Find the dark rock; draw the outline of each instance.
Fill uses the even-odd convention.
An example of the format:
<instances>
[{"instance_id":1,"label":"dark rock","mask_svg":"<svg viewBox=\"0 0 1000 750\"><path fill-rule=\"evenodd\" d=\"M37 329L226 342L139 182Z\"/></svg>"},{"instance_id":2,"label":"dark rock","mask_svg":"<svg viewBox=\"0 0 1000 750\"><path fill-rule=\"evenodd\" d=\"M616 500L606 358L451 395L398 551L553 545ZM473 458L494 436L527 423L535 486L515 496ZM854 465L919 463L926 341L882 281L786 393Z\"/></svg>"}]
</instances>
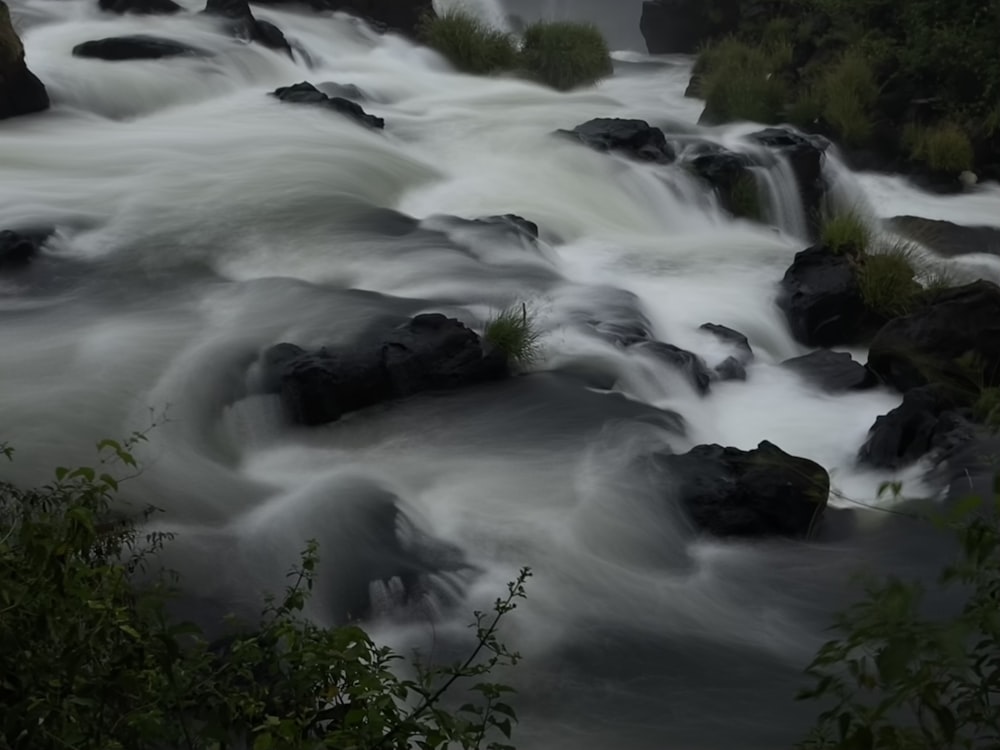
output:
<instances>
[{"instance_id":1,"label":"dark rock","mask_svg":"<svg viewBox=\"0 0 1000 750\"><path fill-rule=\"evenodd\" d=\"M13 27L7 5L0 0L0 119L43 111L49 108L49 99L44 85L26 66L23 46Z\"/></svg>"},{"instance_id":2,"label":"dark rock","mask_svg":"<svg viewBox=\"0 0 1000 750\"><path fill-rule=\"evenodd\" d=\"M384 119L366 113L361 106L347 99L328 96L308 82L301 82L295 85L279 88L271 94L285 103L303 104L324 107L353 119L360 124L373 129L384 129Z\"/></svg>"},{"instance_id":3,"label":"dark rock","mask_svg":"<svg viewBox=\"0 0 1000 750\"><path fill-rule=\"evenodd\" d=\"M647 0L643 3L640 21L640 29L649 54L695 54L702 43L720 34L735 31L739 20L739 0L724 0L710 4L703 0Z\"/></svg>"},{"instance_id":4,"label":"dark rock","mask_svg":"<svg viewBox=\"0 0 1000 750\"><path fill-rule=\"evenodd\" d=\"M714 368L715 375L722 381L730 381L734 380L743 381L747 380L747 371L744 363L734 356L730 356Z\"/></svg>"},{"instance_id":5,"label":"dark rock","mask_svg":"<svg viewBox=\"0 0 1000 750\"><path fill-rule=\"evenodd\" d=\"M323 93L332 98L339 98L348 99L354 101L364 101L368 98L364 92L357 86L352 84L340 84L332 82L318 84L316 87Z\"/></svg>"},{"instance_id":6,"label":"dark rock","mask_svg":"<svg viewBox=\"0 0 1000 750\"><path fill-rule=\"evenodd\" d=\"M887 220L886 224L892 230L924 245L940 255L951 257L975 253L983 253L1000 255L1000 228L988 226L965 226L942 220L936 220L913 216L898 216Z\"/></svg>"},{"instance_id":7,"label":"dark rock","mask_svg":"<svg viewBox=\"0 0 1000 750\"><path fill-rule=\"evenodd\" d=\"M675 152L667 142L664 133L659 128L653 127L643 120L612 118L596 118L580 125L571 130L558 130L558 134L574 139L595 150L602 152L618 152L640 161L660 163L671 163L675 158Z\"/></svg>"},{"instance_id":8,"label":"dark rock","mask_svg":"<svg viewBox=\"0 0 1000 750\"><path fill-rule=\"evenodd\" d=\"M868 366L882 381L904 392L929 383L945 383L962 390L1000 385L1000 287L990 282L981 280L970 284L926 295L927 304L910 315L889 321L876 335L870 346Z\"/></svg>"},{"instance_id":9,"label":"dark rock","mask_svg":"<svg viewBox=\"0 0 1000 750\"><path fill-rule=\"evenodd\" d=\"M696 390L703 395L708 392L713 379L711 371L698 355L673 345L657 341L642 341L631 344L631 348L647 353L659 360L681 371Z\"/></svg>"},{"instance_id":10,"label":"dark rock","mask_svg":"<svg viewBox=\"0 0 1000 750\"><path fill-rule=\"evenodd\" d=\"M734 201L734 191L743 180L754 180L749 168L754 164L747 155L735 153L713 144L702 147L701 151L685 164L691 171L711 186L716 192L723 207L731 213L742 215L746 211Z\"/></svg>"},{"instance_id":11,"label":"dark rock","mask_svg":"<svg viewBox=\"0 0 1000 750\"><path fill-rule=\"evenodd\" d=\"M210 52L204 51L180 42L146 35L132 35L134 36L113 37L81 43L73 48L72 53L75 57L94 58L109 61L146 60L182 56L195 56L204 57L211 56Z\"/></svg>"},{"instance_id":12,"label":"dark rock","mask_svg":"<svg viewBox=\"0 0 1000 750\"><path fill-rule=\"evenodd\" d=\"M388 332L377 345L347 350L308 352L286 342L264 352L262 381L268 390L279 393L294 422L308 425L317 425L337 420L344 414L390 400L408 397L424 391L453 389L503 378L509 374L505 354L496 350L486 353L477 334L458 321L439 314L424 314L415 317L403 326Z\"/></svg>"},{"instance_id":13,"label":"dark rock","mask_svg":"<svg viewBox=\"0 0 1000 750\"><path fill-rule=\"evenodd\" d=\"M876 322L863 300L853 258L846 254L837 254L818 245L796 253L793 263L786 272L780 286L778 304L786 316L794 338L807 346L827 347L859 342L869 336Z\"/></svg>"},{"instance_id":14,"label":"dark rock","mask_svg":"<svg viewBox=\"0 0 1000 750\"><path fill-rule=\"evenodd\" d=\"M432 0L259 0L262 5L286 5L303 4L316 10L345 12L365 19L376 29L382 31L393 31L416 38L422 18L436 16Z\"/></svg>"},{"instance_id":15,"label":"dark rock","mask_svg":"<svg viewBox=\"0 0 1000 750\"><path fill-rule=\"evenodd\" d=\"M99 6L101 10L118 14L164 15L176 13L182 10L182 6L171 0L99 0Z\"/></svg>"},{"instance_id":16,"label":"dark rock","mask_svg":"<svg viewBox=\"0 0 1000 750\"><path fill-rule=\"evenodd\" d=\"M859 454L859 460L877 468L895 469L914 462L930 452L953 445L955 436L967 430L968 423L955 412L968 404L967 400L961 398L954 390L937 385L930 385L911 390L905 394L901 405L884 415L877 418Z\"/></svg>"},{"instance_id":17,"label":"dark rock","mask_svg":"<svg viewBox=\"0 0 1000 750\"><path fill-rule=\"evenodd\" d=\"M514 214L505 214L503 215L497 215L481 218L479 221L487 224L513 228L517 232L535 240L539 239L539 229L537 224L524 218Z\"/></svg>"},{"instance_id":18,"label":"dark rock","mask_svg":"<svg viewBox=\"0 0 1000 750\"><path fill-rule=\"evenodd\" d=\"M805 355L784 361L782 366L794 371L804 379L831 393L871 388L877 384L877 380L873 374L862 365L854 360L848 353L820 349Z\"/></svg>"},{"instance_id":19,"label":"dark rock","mask_svg":"<svg viewBox=\"0 0 1000 750\"><path fill-rule=\"evenodd\" d=\"M821 210L827 188L826 182L823 176L823 166L829 141L819 136L801 134L784 128L768 128L747 136L750 140L773 150L787 158L792 170L795 175L807 221L813 236L817 236L821 222Z\"/></svg>"},{"instance_id":20,"label":"dark rock","mask_svg":"<svg viewBox=\"0 0 1000 750\"><path fill-rule=\"evenodd\" d=\"M829 492L829 476L821 466L810 460L789 455L771 443L764 441L751 452L717 445L699 445L684 455L657 455L653 461L675 482L681 505L697 529L719 537L808 537L820 521L827 504Z\"/></svg>"},{"instance_id":21,"label":"dark rock","mask_svg":"<svg viewBox=\"0 0 1000 750\"><path fill-rule=\"evenodd\" d=\"M0 232L0 271L14 270L25 267L36 257L41 247L52 232L48 230L32 231L17 231L5 230Z\"/></svg>"},{"instance_id":22,"label":"dark rock","mask_svg":"<svg viewBox=\"0 0 1000 750\"><path fill-rule=\"evenodd\" d=\"M704 323L700 328L726 343L732 345L738 352L738 359L741 363L745 364L753 360L754 355L752 349L746 336L738 331L722 325L711 323Z\"/></svg>"},{"instance_id":23,"label":"dark rock","mask_svg":"<svg viewBox=\"0 0 1000 750\"><path fill-rule=\"evenodd\" d=\"M278 27L268 21L259 21L253 16L247 0L208 0L206 7L202 12L207 15L214 16L225 20L229 32L239 39L258 43L270 49L283 52L292 58L292 50L284 35Z\"/></svg>"}]
</instances>

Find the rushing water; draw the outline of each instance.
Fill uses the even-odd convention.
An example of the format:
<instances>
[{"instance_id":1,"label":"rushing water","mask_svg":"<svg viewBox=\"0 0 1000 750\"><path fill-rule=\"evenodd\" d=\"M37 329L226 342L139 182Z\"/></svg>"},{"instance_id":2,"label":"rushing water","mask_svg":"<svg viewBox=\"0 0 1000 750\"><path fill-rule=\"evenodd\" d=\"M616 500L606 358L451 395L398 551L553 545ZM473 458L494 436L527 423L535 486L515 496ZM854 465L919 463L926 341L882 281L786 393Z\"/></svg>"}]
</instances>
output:
<instances>
[{"instance_id":1,"label":"rushing water","mask_svg":"<svg viewBox=\"0 0 1000 750\"><path fill-rule=\"evenodd\" d=\"M802 665L822 638L829 613L847 599L847 576L862 563L915 570L935 562L922 532L879 520L846 542L749 544L694 541L669 512L670 492L629 467L632 458L651 449L715 442L749 449L764 438L828 467L838 496L872 502L887 473L858 470L853 458L874 418L899 402L887 391L825 396L776 365L799 352L774 304L776 282L803 241L803 219L782 164L759 176L776 229L728 219L682 169L634 164L552 138L550 132L598 116L641 116L675 133L695 133L745 150L746 125L698 131L699 102L683 98L691 61L618 53L616 76L591 89L561 95L521 81L457 76L437 55L394 36L378 37L348 17L256 9L257 16L280 25L298 52L295 59L223 36L205 17L125 18L101 14L91 0L14 0L30 66L48 86L55 107L45 114L0 122L0 228L57 225L58 233L30 273L0 281L0 436L17 444L13 480L40 482L56 464L91 463L95 440L147 427L152 416L166 413L139 451L145 471L127 486L126 500L163 507L160 525L180 533L168 557L206 608L250 604L261 588L276 588L307 537L318 537L325 561L314 616L331 621L415 548L432 575L423 603L403 607L396 586L374 586L376 634L397 646L461 647L470 611L487 605L523 564L534 568L528 598L504 634L527 658L510 678L521 690L520 746L529 750L786 748L808 722L811 708L792 704ZM281 340L307 346L356 340L374 321L439 310L478 326L494 311L517 301L529 305L545 335L536 373L503 384L388 404L319 429L290 429L272 398L249 395L256 355ZM703 400L680 378L593 335L587 321L631 322L645 318L658 338L692 350L714 364L727 354L697 326L711 320L748 335L757 356L746 383L721 383ZM852 175L831 158L830 177L850 200L869 195L872 214L911 213L995 225L996 187L955 199L930 198L894 178ZM280 104L266 92L302 80L358 85L368 96L365 108L387 120L385 133L367 131L332 113ZM214 52L212 58L113 63L72 58L71 47L89 39L140 32L177 39ZM543 240L538 248L449 220L511 212L539 223ZM473 3L488 18L503 17L496 3ZM686 433L671 428L670 411L683 416ZM917 468L900 477L920 492ZM587 387L596 372L613 388ZM402 511L393 535L392 503Z\"/></svg>"}]
</instances>

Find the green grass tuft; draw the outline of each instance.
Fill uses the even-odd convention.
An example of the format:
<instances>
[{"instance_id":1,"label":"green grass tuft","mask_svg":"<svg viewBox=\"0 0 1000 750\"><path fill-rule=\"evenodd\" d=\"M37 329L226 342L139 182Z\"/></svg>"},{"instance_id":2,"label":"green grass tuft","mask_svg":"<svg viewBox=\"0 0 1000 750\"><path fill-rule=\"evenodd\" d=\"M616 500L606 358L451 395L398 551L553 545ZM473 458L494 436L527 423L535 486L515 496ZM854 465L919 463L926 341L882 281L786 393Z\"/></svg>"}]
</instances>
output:
<instances>
[{"instance_id":1,"label":"green grass tuft","mask_svg":"<svg viewBox=\"0 0 1000 750\"><path fill-rule=\"evenodd\" d=\"M863 299L868 308L877 314L889 319L909 314L917 305L924 290L917 280L917 268L912 247L905 242L896 242L880 247L875 251L866 253L859 261L858 279Z\"/></svg>"},{"instance_id":2,"label":"green grass tuft","mask_svg":"<svg viewBox=\"0 0 1000 750\"><path fill-rule=\"evenodd\" d=\"M849 210L834 215L826 220L822 226L820 236L821 244L833 252L857 254L865 253L871 245L873 240L873 231L869 224L859 212L853 210Z\"/></svg>"},{"instance_id":3,"label":"green grass tuft","mask_svg":"<svg viewBox=\"0 0 1000 750\"><path fill-rule=\"evenodd\" d=\"M787 44L778 43L768 48L747 45L733 38L727 38L705 49L699 57L697 94L706 101L704 119L710 122L723 122L737 120L747 120L765 123L776 123L782 118L785 103L789 96L789 88L783 72L791 61L791 49Z\"/></svg>"},{"instance_id":4,"label":"green grass tuft","mask_svg":"<svg viewBox=\"0 0 1000 750\"><path fill-rule=\"evenodd\" d=\"M993 428L1000 428L1000 387L988 387L982 389L973 407L973 414L975 419L979 422Z\"/></svg>"},{"instance_id":5,"label":"green grass tuft","mask_svg":"<svg viewBox=\"0 0 1000 750\"><path fill-rule=\"evenodd\" d=\"M837 63L824 71L817 84L815 96L820 104L820 115L849 146L861 146L871 138L873 128L872 113L876 103L879 91L871 65L860 51L849 49L842 54Z\"/></svg>"},{"instance_id":6,"label":"green grass tuft","mask_svg":"<svg viewBox=\"0 0 1000 750\"><path fill-rule=\"evenodd\" d=\"M472 16L456 11L449 11L443 15L427 19L420 28L420 36L424 42L447 58L456 69L471 74L484 75L512 70L517 66L518 52L516 42L510 34L493 28Z\"/></svg>"},{"instance_id":7,"label":"green grass tuft","mask_svg":"<svg viewBox=\"0 0 1000 750\"><path fill-rule=\"evenodd\" d=\"M535 327L533 319L529 314L525 305L507 307L495 315L487 322L484 331L484 339L505 353L509 361L525 368L536 362L540 354L539 340L540 334Z\"/></svg>"},{"instance_id":8,"label":"green grass tuft","mask_svg":"<svg viewBox=\"0 0 1000 750\"><path fill-rule=\"evenodd\" d=\"M944 123L931 127L908 126L904 134L904 140L908 147L911 159L924 164L933 171L945 174L957 175L972 168L974 159L974 150L969 137L961 127L952 123Z\"/></svg>"},{"instance_id":9,"label":"green grass tuft","mask_svg":"<svg viewBox=\"0 0 1000 750\"><path fill-rule=\"evenodd\" d=\"M537 80L559 90L568 90L581 86L590 85L611 74L613 70L610 54L606 42L597 27L591 24L564 22L541 22L530 25L524 32L520 65Z\"/></svg>"}]
</instances>

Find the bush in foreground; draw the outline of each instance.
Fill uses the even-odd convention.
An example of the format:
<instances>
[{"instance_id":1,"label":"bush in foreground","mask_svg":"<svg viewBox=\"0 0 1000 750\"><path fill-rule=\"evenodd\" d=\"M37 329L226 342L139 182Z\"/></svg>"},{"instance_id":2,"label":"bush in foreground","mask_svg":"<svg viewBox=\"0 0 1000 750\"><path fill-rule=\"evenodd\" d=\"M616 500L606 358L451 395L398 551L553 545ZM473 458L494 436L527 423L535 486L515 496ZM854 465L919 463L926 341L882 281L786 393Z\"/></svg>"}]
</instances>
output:
<instances>
[{"instance_id":1,"label":"bush in foreground","mask_svg":"<svg viewBox=\"0 0 1000 750\"><path fill-rule=\"evenodd\" d=\"M855 211L844 211L829 217L822 225L820 235L821 243L826 247L834 252L856 254L866 252L872 243L873 237L872 229L862 215Z\"/></svg>"},{"instance_id":2,"label":"bush in foreground","mask_svg":"<svg viewBox=\"0 0 1000 750\"><path fill-rule=\"evenodd\" d=\"M909 246L904 243L896 243L883 246L867 252L859 261L858 279L862 297L867 307L877 314L887 319L903 316L913 311L920 298L923 288L917 280L917 273L913 252Z\"/></svg>"},{"instance_id":3,"label":"bush in foreground","mask_svg":"<svg viewBox=\"0 0 1000 750\"><path fill-rule=\"evenodd\" d=\"M486 323L484 330L484 339L505 353L509 361L521 367L528 367L537 361L540 351L539 342L540 334L535 327L533 319L528 313L526 304L506 308L495 315Z\"/></svg>"},{"instance_id":4,"label":"bush in foreground","mask_svg":"<svg viewBox=\"0 0 1000 750\"><path fill-rule=\"evenodd\" d=\"M606 43L597 27L591 24L567 22L538 22L525 29L521 54L521 66L534 78L558 90L567 90L595 83L613 72L610 54Z\"/></svg>"},{"instance_id":5,"label":"bush in foreground","mask_svg":"<svg viewBox=\"0 0 1000 750\"><path fill-rule=\"evenodd\" d=\"M110 474L84 468L58 470L53 484L31 491L0 483L0 743L5 750L72 748L79 750L147 750L310 749L399 750L454 747L504 749L493 737L509 736L515 712L503 699L510 688L487 681L492 668L519 660L497 640L497 625L524 595L525 569L488 616L476 613L477 645L465 661L433 670L416 663L416 679L401 679L391 669L401 657L373 643L360 627L319 628L301 615L312 587L317 563L316 544L309 544L282 598L268 601L260 622L238 632L222 646L208 644L196 627L169 621L164 605L176 594L169 576L155 571L155 553L169 538L141 535L133 521L109 513L119 481ZM452 712L441 705L441 698L464 678L474 679L479 700ZM136 466L126 447L106 440L101 447L129 467Z\"/></svg>"},{"instance_id":6,"label":"bush in foreground","mask_svg":"<svg viewBox=\"0 0 1000 750\"><path fill-rule=\"evenodd\" d=\"M442 15L430 18L423 23L420 29L420 37L426 44L446 57L456 69L468 73L482 75L510 71L516 67L518 56L517 44L511 35L491 27L487 24L467 14L456 11L450 11Z\"/></svg>"}]
</instances>

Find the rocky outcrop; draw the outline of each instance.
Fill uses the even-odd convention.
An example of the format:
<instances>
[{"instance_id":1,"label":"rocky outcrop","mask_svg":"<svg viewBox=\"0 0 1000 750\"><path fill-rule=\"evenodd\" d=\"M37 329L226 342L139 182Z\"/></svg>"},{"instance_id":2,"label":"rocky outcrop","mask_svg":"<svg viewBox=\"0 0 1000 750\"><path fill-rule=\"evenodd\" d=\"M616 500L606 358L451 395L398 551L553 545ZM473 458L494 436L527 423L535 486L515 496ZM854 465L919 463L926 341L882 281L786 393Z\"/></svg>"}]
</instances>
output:
<instances>
[{"instance_id":1,"label":"rocky outcrop","mask_svg":"<svg viewBox=\"0 0 1000 750\"><path fill-rule=\"evenodd\" d=\"M1000 227L982 226L965 226L942 220L936 220L913 216L897 216L886 221L888 228L927 247L940 255L951 257L975 253L984 253L1000 255Z\"/></svg>"},{"instance_id":2,"label":"rocky outcrop","mask_svg":"<svg viewBox=\"0 0 1000 750\"><path fill-rule=\"evenodd\" d=\"M478 335L458 321L440 314L423 314L415 317L402 327L389 331L376 343L348 349L308 351L284 342L265 351L262 364L265 390L279 394L292 420L303 425L319 425L337 420L345 414L391 400L408 397L424 391L454 389L504 378L509 374L506 356L499 350L485 351Z\"/></svg>"},{"instance_id":3,"label":"rocky outcrop","mask_svg":"<svg viewBox=\"0 0 1000 750\"><path fill-rule=\"evenodd\" d=\"M85 42L77 45L73 48L72 53L75 57L100 59L107 61L146 60L183 56L208 57L211 53L180 42L162 38L144 35L132 35L134 36L113 37Z\"/></svg>"},{"instance_id":4,"label":"rocky outcrop","mask_svg":"<svg viewBox=\"0 0 1000 750\"><path fill-rule=\"evenodd\" d=\"M99 6L101 10L108 12L119 14L156 15L166 15L176 13L182 10L182 6L171 0L99 0Z\"/></svg>"},{"instance_id":5,"label":"rocky outcrop","mask_svg":"<svg viewBox=\"0 0 1000 750\"><path fill-rule=\"evenodd\" d=\"M782 366L793 371L805 380L828 392L833 393L865 389L873 387L877 384L877 379L867 368L857 362L847 353L820 349L805 355L784 361Z\"/></svg>"},{"instance_id":6,"label":"rocky outcrop","mask_svg":"<svg viewBox=\"0 0 1000 750\"><path fill-rule=\"evenodd\" d=\"M814 347L828 347L856 343L866 339L878 323L864 302L856 273L854 258L847 254L837 253L820 246L813 246L796 254L780 285L777 303L787 318L793 337L802 344Z\"/></svg>"},{"instance_id":7,"label":"rocky outcrop","mask_svg":"<svg viewBox=\"0 0 1000 750\"><path fill-rule=\"evenodd\" d=\"M42 245L51 234L51 230L27 231L2 230L0 234L0 272L16 270L27 266L38 254Z\"/></svg>"},{"instance_id":8,"label":"rocky outcrop","mask_svg":"<svg viewBox=\"0 0 1000 750\"><path fill-rule=\"evenodd\" d=\"M713 377L712 372L698 355L670 344L657 341L642 341L631 345L633 349L647 354L682 373L695 390L703 396L708 393Z\"/></svg>"},{"instance_id":9,"label":"rocky outcrop","mask_svg":"<svg viewBox=\"0 0 1000 750\"><path fill-rule=\"evenodd\" d=\"M366 113L361 106L347 99L328 96L308 82L301 82L292 86L277 88L271 95L286 103L301 104L322 107L336 112L356 121L360 124L373 129L383 129L385 124L383 119Z\"/></svg>"},{"instance_id":10,"label":"rocky outcrop","mask_svg":"<svg viewBox=\"0 0 1000 750\"><path fill-rule=\"evenodd\" d=\"M789 455L765 440L756 449L748 451L716 445L700 445L683 455L658 455L653 458L654 465L665 473L667 482L675 488L681 507L697 530L719 537L807 537L818 524L826 507L829 493L829 476L821 466L810 460Z\"/></svg>"},{"instance_id":11,"label":"rocky outcrop","mask_svg":"<svg viewBox=\"0 0 1000 750\"><path fill-rule=\"evenodd\" d=\"M746 336L726 326L710 323L705 323L699 327L734 349L735 354L726 358L714 368L715 377L723 381L734 380L747 380L746 366L754 359L753 351Z\"/></svg>"},{"instance_id":12,"label":"rocky outcrop","mask_svg":"<svg viewBox=\"0 0 1000 750\"><path fill-rule=\"evenodd\" d=\"M649 54L694 54L704 42L719 35L735 31L740 17L740 0L719 0L710 4L707 0L647 0L643 2L640 27Z\"/></svg>"},{"instance_id":13,"label":"rocky outcrop","mask_svg":"<svg viewBox=\"0 0 1000 750\"><path fill-rule=\"evenodd\" d=\"M926 304L912 314L891 320L877 333L870 346L868 367L883 382L903 392L932 383L948 384L961 390L976 386L1000 386L1000 287L990 282L981 280L970 284L926 295Z\"/></svg>"},{"instance_id":14,"label":"rocky outcrop","mask_svg":"<svg viewBox=\"0 0 1000 750\"><path fill-rule=\"evenodd\" d=\"M432 0L259 0L262 5L285 5L304 4L316 10L345 12L362 18L379 31L394 31L410 37L417 37L421 21L426 17L434 17L435 13Z\"/></svg>"},{"instance_id":15,"label":"rocky outcrop","mask_svg":"<svg viewBox=\"0 0 1000 750\"><path fill-rule=\"evenodd\" d=\"M756 184L750 170L753 162L749 156L729 151L715 144L702 144L691 158L686 160L684 165L693 173L706 182L716 193L723 208L733 214L747 218L759 218L745 214L752 213L737 198L736 192L740 186L749 184L756 192Z\"/></svg>"},{"instance_id":16,"label":"rocky outcrop","mask_svg":"<svg viewBox=\"0 0 1000 750\"><path fill-rule=\"evenodd\" d=\"M795 176L804 211L812 236L818 236L821 219L821 210L827 187L823 174L823 166L829 142L822 137L801 134L785 128L768 128L750 135L748 139L769 149L786 158Z\"/></svg>"},{"instance_id":17,"label":"rocky outcrop","mask_svg":"<svg viewBox=\"0 0 1000 750\"><path fill-rule=\"evenodd\" d=\"M667 142L663 131L658 128L650 126L646 121L636 119L596 118L580 125L571 130L558 130L558 134L575 140L595 150L602 152L615 152L639 161L665 164L674 161L676 155L673 148Z\"/></svg>"},{"instance_id":18,"label":"rocky outcrop","mask_svg":"<svg viewBox=\"0 0 1000 750\"><path fill-rule=\"evenodd\" d=\"M257 20L252 13L247 0L209 0L202 13L223 19L227 30L235 37L251 42L255 42L270 49L283 52L292 58L291 48L281 30L271 22Z\"/></svg>"},{"instance_id":19,"label":"rocky outcrop","mask_svg":"<svg viewBox=\"0 0 1000 750\"><path fill-rule=\"evenodd\" d=\"M0 119L42 111L48 108L50 103L44 84L27 68L23 45L13 27L8 7L4 2L0 0Z\"/></svg>"}]
</instances>

